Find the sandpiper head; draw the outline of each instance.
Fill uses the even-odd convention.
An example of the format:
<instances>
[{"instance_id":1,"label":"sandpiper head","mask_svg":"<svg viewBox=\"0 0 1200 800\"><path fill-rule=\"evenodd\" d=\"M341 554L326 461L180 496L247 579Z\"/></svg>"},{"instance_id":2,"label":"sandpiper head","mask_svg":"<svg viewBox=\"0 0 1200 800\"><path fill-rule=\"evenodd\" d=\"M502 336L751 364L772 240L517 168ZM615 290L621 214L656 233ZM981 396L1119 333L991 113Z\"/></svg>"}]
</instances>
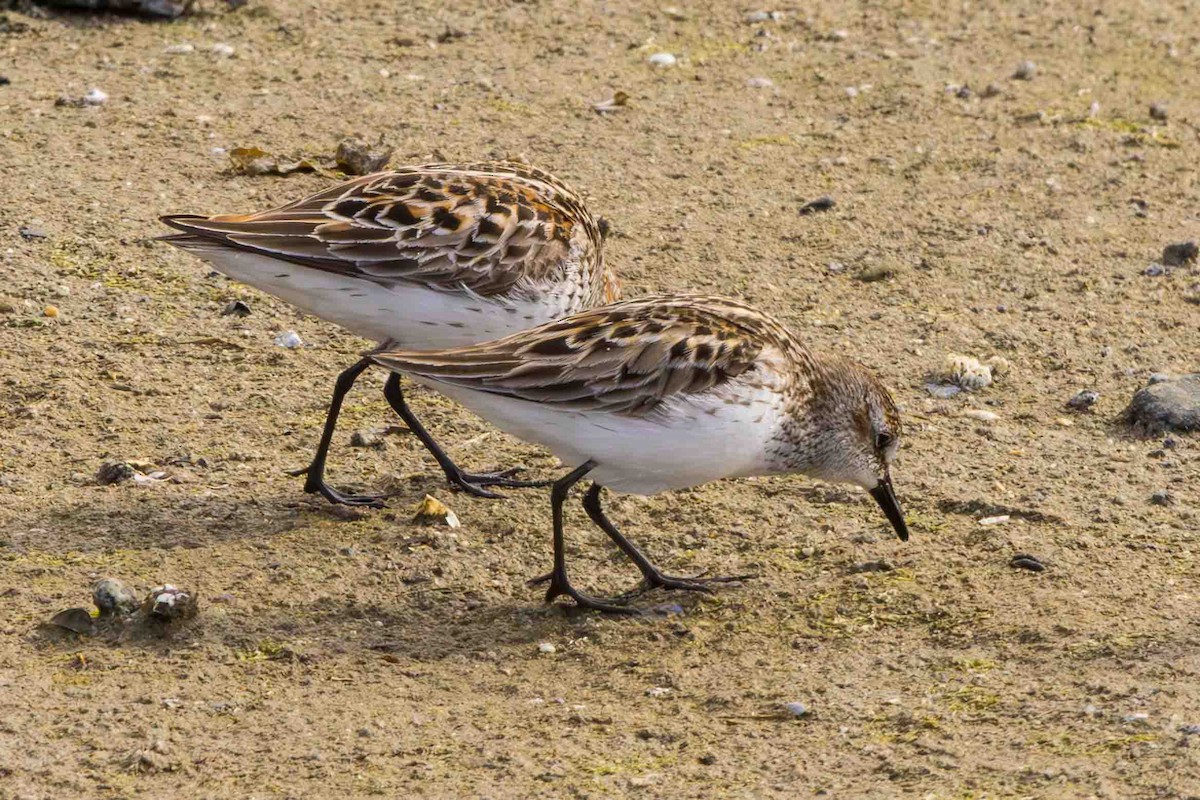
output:
<instances>
[{"instance_id":1,"label":"sandpiper head","mask_svg":"<svg viewBox=\"0 0 1200 800\"><path fill-rule=\"evenodd\" d=\"M829 374L818 406L819 429L815 437L821 442L806 472L824 479L856 484L867 490L880 506L901 540L908 540L908 528L892 487L890 467L898 452L902 428L899 412L889 392L877 378L860 365L846 362L837 365Z\"/></svg>"}]
</instances>

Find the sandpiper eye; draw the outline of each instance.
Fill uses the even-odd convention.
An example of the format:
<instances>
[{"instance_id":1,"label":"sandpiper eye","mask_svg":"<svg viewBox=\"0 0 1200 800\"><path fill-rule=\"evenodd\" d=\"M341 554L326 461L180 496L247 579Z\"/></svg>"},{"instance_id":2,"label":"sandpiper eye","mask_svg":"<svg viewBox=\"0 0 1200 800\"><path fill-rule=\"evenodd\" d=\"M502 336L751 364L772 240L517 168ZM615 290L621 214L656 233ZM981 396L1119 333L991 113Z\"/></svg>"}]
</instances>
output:
<instances>
[{"instance_id":1,"label":"sandpiper eye","mask_svg":"<svg viewBox=\"0 0 1200 800\"><path fill-rule=\"evenodd\" d=\"M877 433L875 445L877 450L882 451L887 449L892 445L894 438L890 433L886 432Z\"/></svg>"}]
</instances>

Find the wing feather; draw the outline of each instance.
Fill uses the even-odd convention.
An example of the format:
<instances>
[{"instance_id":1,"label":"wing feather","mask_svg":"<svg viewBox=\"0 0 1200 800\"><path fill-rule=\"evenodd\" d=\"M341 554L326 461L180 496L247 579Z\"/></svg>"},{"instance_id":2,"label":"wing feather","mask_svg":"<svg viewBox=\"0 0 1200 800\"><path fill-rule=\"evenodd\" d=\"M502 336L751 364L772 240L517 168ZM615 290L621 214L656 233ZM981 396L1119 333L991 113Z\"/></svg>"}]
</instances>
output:
<instances>
[{"instance_id":1,"label":"wing feather","mask_svg":"<svg viewBox=\"0 0 1200 800\"><path fill-rule=\"evenodd\" d=\"M598 223L564 184L542 171L523 165L500 162L487 164L435 164L360 177L283 206L255 214L206 217L183 215L162 217L166 225L222 245L249 250L321 270L333 271L377 282L410 281L436 288L455 289L464 287L481 296L504 295L518 286L545 286L564 278L568 258L579 258L583 269L600 270L600 237Z\"/></svg>"},{"instance_id":2,"label":"wing feather","mask_svg":"<svg viewBox=\"0 0 1200 800\"><path fill-rule=\"evenodd\" d=\"M374 353L373 359L383 366L420 377L480 391L572 409L600 411L636 416L648 415L672 399L720 388L793 347L791 337L780 324L736 301L705 296L665 295L637 299L590 310L488 343L463 348L423 352L391 350Z\"/></svg>"}]
</instances>

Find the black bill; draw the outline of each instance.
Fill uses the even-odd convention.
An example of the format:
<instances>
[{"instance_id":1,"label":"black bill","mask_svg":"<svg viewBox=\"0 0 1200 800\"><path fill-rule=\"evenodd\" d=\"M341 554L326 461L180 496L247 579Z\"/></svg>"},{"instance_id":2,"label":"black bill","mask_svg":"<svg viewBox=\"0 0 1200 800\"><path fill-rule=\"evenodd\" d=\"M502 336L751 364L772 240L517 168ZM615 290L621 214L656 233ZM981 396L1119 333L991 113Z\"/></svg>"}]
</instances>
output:
<instances>
[{"instance_id":1,"label":"black bill","mask_svg":"<svg viewBox=\"0 0 1200 800\"><path fill-rule=\"evenodd\" d=\"M882 509L890 523L893 525L900 540L905 541L909 540L909 532L900 506L893 491L890 477L884 477L870 493Z\"/></svg>"}]
</instances>

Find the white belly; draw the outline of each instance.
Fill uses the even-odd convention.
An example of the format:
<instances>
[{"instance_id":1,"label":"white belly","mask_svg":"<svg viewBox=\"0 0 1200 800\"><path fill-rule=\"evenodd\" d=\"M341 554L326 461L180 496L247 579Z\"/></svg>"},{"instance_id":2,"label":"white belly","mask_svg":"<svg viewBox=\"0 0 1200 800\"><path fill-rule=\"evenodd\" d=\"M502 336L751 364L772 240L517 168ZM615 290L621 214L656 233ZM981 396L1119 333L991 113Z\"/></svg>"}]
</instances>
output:
<instances>
[{"instance_id":1,"label":"white belly","mask_svg":"<svg viewBox=\"0 0 1200 800\"><path fill-rule=\"evenodd\" d=\"M560 317L576 309L564 308L563 299L550 295L539 301L499 302L464 292L436 291L414 284L399 282L387 285L311 268L245 251L224 247L188 249L228 276L270 294L320 318L336 324L360 336L379 342L390 340L407 349L421 350L458 347L495 339Z\"/></svg>"},{"instance_id":2,"label":"white belly","mask_svg":"<svg viewBox=\"0 0 1200 800\"><path fill-rule=\"evenodd\" d=\"M644 495L698 485L722 478L771 473L765 450L780 417L779 396L761 391L744 404L727 404L718 399L687 398L675 401L670 417L633 418L604 413L581 413L437 382L414 378L451 397L506 432L549 449L570 468L592 459L597 464L588 477L608 489Z\"/></svg>"}]
</instances>

